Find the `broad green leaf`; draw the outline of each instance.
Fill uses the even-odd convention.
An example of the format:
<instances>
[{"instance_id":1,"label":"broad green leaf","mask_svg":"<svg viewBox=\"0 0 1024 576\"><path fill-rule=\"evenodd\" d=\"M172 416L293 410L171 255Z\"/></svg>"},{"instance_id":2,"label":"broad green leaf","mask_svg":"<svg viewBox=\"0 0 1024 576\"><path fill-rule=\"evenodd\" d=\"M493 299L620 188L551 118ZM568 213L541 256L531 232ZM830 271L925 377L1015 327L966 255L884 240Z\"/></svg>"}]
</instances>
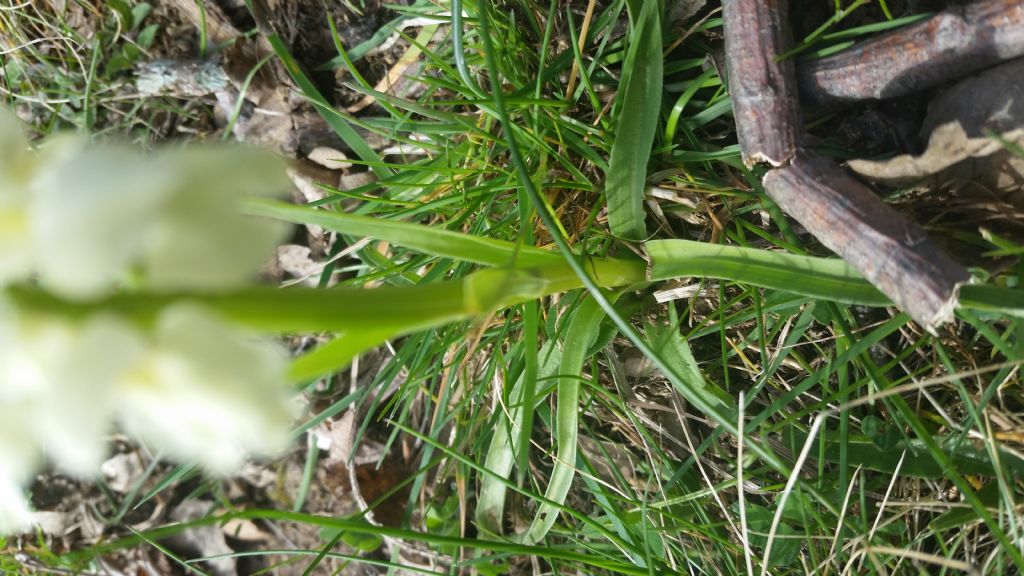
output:
<instances>
[{"instance_id":1,"label":"broad green leaf","mask_svg":"<svg viewBox=\"0 0 1024 576\"><path fill-rule=\"evenodd\" d=\"M120 20L122 28L131 29L134 23L134 19L131 7L125 0L108 0L107 5L117 16Z\"/></svg>"},{"instance_id":2,"label":"broad green leaf","mask_svg":"<svg viewBox=\"0 0 1024 576\"><path fill-rule=\"evenodd\" d=\"M658 240L646 242L646 250L652 261L650 280L659 280L688 276L718 278L784 291L823 300L847 303L879 306L888 305L889 300L861 277L859 273L840 259L817 258L763 250L682 240Z\"/></svg>"},{"instance_id":3,"label":"broad green leaf","mask_svg":"<svg viewBox=\"0 0 1024 576\"><path fill-rule=\"evenodd\" d=\"M871 438L859 435L849 435L847 440L848 462L850 466L860 466L866 469L889 473L895 472L902 456L903 461L899 468L900 475L905 476L938 479L945 477L947 473L936 461L925 444L918 440L901 440L889 449L880 449ZM934 437L935 441L942 447L951 463L960 474L995 476L995 471L987 451L963 444L955 449L941 437ZM826 461L835 463L839 461L841 443L837 432L822 432L813 440L810 455L820 454ZM1011 470L1014 475L1024 474L1024 461L1005 451L1000 453L1001 466ZM799 448L806 440L806 435L789 427L783 434L785 445ZM820 445L824 438L824 448Z\"/></svg>"},{"instance_id":4,"label":"broad green leaf","mask_svg":"<svg viewBox=\"0 0 1024 576\"><path fill-rule=\"evenodd\" d=\"M464 278L464 295L467 312L478 314L492 312L509 305L540 298L549 293L549 281L543 276L524 271L501 269L483 269Z\"/></svg>"},{"instance_id":5,"label":"broad green leaf","mask_svg":"<svg viewBox=\"0 0 1024 576\"><path fill-rule=\"evenodd\" d=\"M673 325L667 325L655 323L648 326L647 333L653 349L660 354L665 362L675 370L676 374L688 384L691 390L704 392L708 403L715 405L723 409L732 408L734 403L731 396L718 386L707 381L701 372L686 340L673 321ZM686 392L679 389L680 393Z\"/></svg>"},{"instance_id":6,"label":"broad green leaf","mask_svg":"<svg viewBox=\"0 0 1024 576\"><path fill-rule=\"evenodd\" d=\"M543 278L523 272L494 269L482 270L463 279L463 308L461 313L451 317L438 317L435 322L422 317L418 320L438 326L462 316L468 316L491 312L511 304L543 297L548 284ZM358 354L382 343L389 338L431 326L420 325L414 327L410 325L400 327L390 326L371 327L360 329L348 329L333 340L294 361L289 373L293 380L299 381L329 373L344 367ZM414 291L424 285L408 289ZM409 316L412 321L416 316Z\"/></svg>"},{"instance_id":7,"label":"broad green leaf","mask_svg":"<svg viewBox=\"0 0 1024 576\"><path fill-rule=\"evenodd\" d=\"M862 419L860 427L865 436L869 438L877 449L881 451L888 451L896 448L902 436L897 427L888 424L879 417L872 414L867 416Z\"/></svg>"},{"instance_id":8,"label":"broad green leaf","mask_svg":"<svg viewBox=\"0 0 1024 576\"><path fill-rule=\"evenodd\" d=\"M790 565L797 559L804 543L804 538L793 528L784 522L778 526L769 561L772 566L783 567ZM748 531L748 539L752 547L763 551L768 541L767 534L770 529L774 515L772 511L764 507L748 503L745 507ZM733 510L738 516L739 512L738 504L733 504Z\"/></svg>"},{"instance_id":9,"label":"broad green leaf","mask_svg":"<svg viewBox=\"0 0 1024 576\"><path fill-rule=\"evenodd\" d=\"M628 51L623 66L624 73L619 88L616 105L618 112L614 141L610 155L605 194L607 200L609 225L614 235L633 240L642 240L647 236L643 200L649 160L660 113L663 74L661 25L659 2L644 2L634 21Z\"/></svg>"},{"instance_id":10,"label":"broad green leaf","mask_svg":"<svg viewBox=\"0 0 1024 576\"><path fill-rule=\"evenodd\" d=\"M131 10L132 16L131 27L134 32L152 12L153 8L151 4L142 1L141 3L134 5Z\"/></svg>"},{"instance_id":11,"label":"broad green leaf","mask_svg":"<svg viewBox=\"0 0 1024 576\"><path fill-rule=\"evenodd\" d=\"M581 282L558 253L516 243L471 235L413 223L380 219L286 204L279 202L253 199L247 202L245 208L248 214L273 217L296 223L313 224L335 231L356 236L367 236L427 254L491 266L522 268L531 268L534 276L543 277L549 283L546 294L565 291L581 287ZM636 259L588 258L582 262L585 268L600 286L609 288L636 284L644 281L646 264Z\"/></svg>"},{"instance_id":12,"label":"broad green leaf","mask_svg":"<svg viewBox=\"0 0 1024 576\"><path fill-rule=\"evenodd\" d=\"M160 26L159 24L149 24L139 33L136 41L138 45L145 49L150 48L154 41Z\"/></svg>"},{"instance_id":13,"label":"broad green leaf","mask_svg":"<svg viewBox=\"0 0 1024 576\"><path fill-rule=\"evenodd\" d=\"M300 332L362 330L388 330L405 333L441 325L483 311L470 307L462 280L405 287L308 289L251 288L238 291L213 294L176 293L172 294L121 294L93 302L66 301L34 289L9 289L6 294L22 307L79 317L101 310L121 314L143 324L151 322L165 306L187 299L208 306L233 321L258 330L289 333Z\"/></svg>"},{"instance_id":14,"label":"broad green leaf","mask_svg":"<svg viewBox=\"0 0 1024 576\"><path fill-rule=\"evenodd\" d=\"M36 289L22 287L9 289L5 294L21 307L79 318L100 311L119 313L143 324L151 323L164 307L182 300L189 300L206 305L233 321L258 330L289 333L326 331L347 332L360 335L296 367L296 373L308 375L328 366L330 357L340 358L358 352L357 341L373 346L391 335L405 334L442 325L471 316L490 313L502 308L579 287L578 278L562 264L524 270L490 269L481 270L460 280L397 287L387 286L372 289L345 287L326 289L282 289L262 287L222 293L169 293L155 294L137 293L119 294L89 302L64 300ZM630 263L624 270L629 274L636 273L635 266ZM611 261L612 268L623 261Z\"/></svg>"},{"instance_id":15,"label":"broad green leaf","mask_svg":"<svg viewBox=\"0 0 1024 576\"><path fill-rule=\"evenodd\" d=\"M780 252L683 240L654 240L644 244L652 263L648 279L655 281L688 276L718 278L787 292L821 300L873 306L890 306L891 301L865 280L857 271L840 259L804 256ZM1024 291L989 285L968 284L961 287L959 307L986 313L1024 318Z\"/></svg>"}]
</instances>

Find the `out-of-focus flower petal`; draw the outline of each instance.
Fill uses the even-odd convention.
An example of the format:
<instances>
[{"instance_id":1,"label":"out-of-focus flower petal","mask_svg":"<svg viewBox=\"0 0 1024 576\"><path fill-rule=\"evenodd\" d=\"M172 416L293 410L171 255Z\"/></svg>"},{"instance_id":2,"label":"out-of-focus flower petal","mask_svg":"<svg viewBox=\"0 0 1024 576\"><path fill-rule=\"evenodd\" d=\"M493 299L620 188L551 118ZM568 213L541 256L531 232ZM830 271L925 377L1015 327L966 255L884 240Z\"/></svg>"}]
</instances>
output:
<instances>
[{"instance_id":1,"label":"out-of-focus flower petal","mask_svg":"<svg viewBox=\"0 0 1024 576\"><path fill-rule=\"evenodd\" d=\"M10 481L0 469L0 535L17 533L25 531L31 526L32 514L20 483Z\"/></svg>"},{"instance_id":2,"label":"out-of-focus flower petal","mask_svg":"<svg viewBox=\"0 0 1024 576\"><path fill-rule=\"evenodd\" d=\"M19 484L29 480L41 461L41 455L31 435L30 420L30 413L26 408L26 404L14 403L3 400L0 404L0 482L8 481Z\"/></svg>"},{"instance_id":3,"label":"out-of-focus flower petal","mask_svg":"<svg viewBox=\"0 0 1024 576\"><path fill-rule=\"evenodd\" d=\"M197 462L213 474L227 474L237 469L248 455L271 456L286 447L291 418L286 397L284 351L268 342L253 339L201 307L180 303L165 310L158 321L153 347L145 365L124 382L118 391L121 419L126 430L177 460Z\"/></svg>"},{"instance_id":4,"label":"out-of-focus flower petal","mask_svg":"<svg viewBox=\"0 0 1024 576\"><path fill-rule=\"evenodd\" d=\"M172 176L156 163L144 160L129 150L117 148L96 148L41 169L33 184L34 196L31 217L32 240L36 247L38 268L42 284L65 297L80 298L94 297L109 291L117 281L121 280L142 251L142 241L169 192L168 179Z\"/></svg>"},{"instance_id":5,"label":"out-of-focus flower petal","mask_svg":"<svg viewBox=\"0 0 1024 576\"><path fill-rule=\"evenodd\" d=\"M142 335L132 326L114 317L100 316L90 319L76 330L73 343L60 354L56 355L49 369L53 392L45 409L40 411L34 422L35 434L44 450L63 471L86 478L96 474L107 453L107 436L113 427L115 398L114 393L115 383L141 360L145 345Z\"/></svg>"},{"instance_id":6,"label":"out-of-focus flower petal","mask_svg":"<svg viewBox=\"0 0 1024 576\"><path fill-rule=\"evenodd\" d=\"M273 155L237 148L183 149L165 158L179 176L169 201L160 213L148 239L145 262L146 276L151 286L169 290L185 289L218 290L239 287L253 280L260 267L273 255L275 247L283 241L290 227L282 222L240 214L240 203L245 197L276 195L288 186L282 161Z\"/></svg>"},{"instance_id":7,"label":"out-of-focus flower petal","mask_svg":"<svg viewBox=\"0 0 1024 576\"><path fill-rule=\"evenodd\" d=\"M26 402L16 400L10 395L2 395L3 384L0 384L0 534L19 532L30 526L31 514L22 486L30 479L40 460L40 455L30 432L30 411L26 410Z\"/></svg>"},{"instance_id":8,"label":"out-of-focus flower petal","mask_svg":"<svg viewBox=\"0 0 1024 576\"><path fill-rule=\"evenodd\" d=\"M14 117L0 110L0 284L27 278L31 270L32 260L32 253L28 230L27 208L29 203L28 183L34 167L29 154L27 141L24 137Z\"/></svg>"},{"instance_id":9,"label":"out-of-focus flower petal","mask_svg":"<svg viewBox=\"0 0 1024 576\"><path fill-rule=\"evenodd\" d=\"M139 360L143 351L143 340L137 329L113 317L97 316L81 321L72 321L62 318L18 313L3 305L0 317L0 415L9 424L2 429L7 436L21 434L14 445L26 451L18 457L0 448L0 459L26 462L39 446L64 471L79 476L90 476L95 474L106 453L106 437L113 424L113 384ZM18 467L24 473L27 465ZM17 417L17 429L12 425Z\"/></svg>"}]
</instances>

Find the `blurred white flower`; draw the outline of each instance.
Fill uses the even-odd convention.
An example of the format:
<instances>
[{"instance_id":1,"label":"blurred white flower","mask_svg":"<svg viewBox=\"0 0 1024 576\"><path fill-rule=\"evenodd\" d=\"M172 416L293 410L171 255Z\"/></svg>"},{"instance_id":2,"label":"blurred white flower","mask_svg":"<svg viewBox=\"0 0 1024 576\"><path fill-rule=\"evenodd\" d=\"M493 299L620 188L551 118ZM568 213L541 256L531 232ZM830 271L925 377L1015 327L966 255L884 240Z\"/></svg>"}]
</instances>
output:
<instances>
[{"instance_id":1,"label":"blurred white flower","mask_svg":"<svg viewBox=\"0 0 1024 576\"><path fill-rule=\"evenodd\" d=\"M143 349L142 335L135 328L113 317L100 315L78 322L56 317L17 313L8 305L3 305L0 310L0 410L9 422L18 417L18 433L28 437L18 441L20 445L37 447L47 454L62 471L81 477L93 475L106 454L106 437L112 427L114 399L112 392L115 381L140 360ZM14 437L9 425L3 430L4 438Z\"/></svg>"},{"instance_id":2,"label":"blurred white flower","mask_svg":"<svg viewBox=\"0 0 1024 576\"><path fill-rule=\"evenodd\" d=\"M31 526L32 514L28 502L23 493L23 488L9 476L0 463L0 535L22 532Z\"/></svg>"},{"instance_id":3,"label":"blurred white flower","mask_svg":"<svg viewBox=\"0 0 1024 576\"><path fill-rule=\"evenodd\" d=\"M142 254L145 235L150 232L159 212L168 199L171 180L176 176L156 160L146 159L127 149L110 147L86 149L71 157L58 159L39 171L33 183L33 203L31 211L31 230L41 282L45 287L65 297L86 298L102 295L126 277L127 273Z\"/></svg>"},{"instance_id":4,"label":"blurred white flower","mask_svg":"<svg viewBox=\"0 0 1024 576\"><path fill-rule=\"evenodd\" d=\"M0 285L27 279L34 270L43 286L66 298L89 299L109 293L140 272L144 287L165 290L220 290L241 287L254 280L259 269L284 239L290 225L270 219L247 216L239 211L244 197L276 195L288 187L283 161L271 154L238 147L197 147L161 151L147 156L124 147L93 145L83 138L60 137L49 140L40 150L32 153L14 118L0 111Z\"/></svg>"},{"instance_id":5,"label":"blurred white flower","mask_svg":"<svg viewBox=\"0 0 1024 576\"><path fill-rule=\"evenodd\" d=\"M95 474L107 454L107 438L113 427L113 416L116 399L114 392L116 381L141 359L144 348L143 336L133 327L124 322L110 316L98 316L79 327L73 341L61 354L55 354L49 370L53 382L52 395L47 397L48 406L39 412L34 423L35 434L41 447L61 470L79 477L88 477Z\"/></svg>"},{"instance_id":6,"label":"blurred white flower","mask_svg":"<svg viewBox=\"0 0 1024 576\"><path fill-rule=\"evenodd\" d=\"M223 476L237 470L248 456L272 456L288 447L292 412L285 373L287 356L280 346L244 333L200 305L176 303L163 310L149 333L123 320L102 312L79 320L41 313L23 313L0 298L0 535L29 527L33 516L22 492L46 456L59 470L87 479L98 472L106 451L107 437L118 420L128 433L175 461L200 464L207 471Z\"/></svg>"},{"instance_id":7,"label":"blurred white flower","mask_svg":"<svg viewBox=\"0 0 1024 576\"><path fill-rule=\"evenodd\" d=\"M176 304L165 310L157 322L150 350L144 364L123 380L116 391L120 416L125 430L178 461L195 462L214 474L227 474L237 469L248 455L271 456L287 447L289 426L292 419L288 405L285 374L286 356L283 350L267 342L249 337L203 308L188 304Z\"/></svg>"},{"instance_id":8,"label":"blurred white flower","mask_svg":"<svg viewBox=\"0 0 1024 576\"><path fill-rule=\"evenodd\" d=\"M162 160L166 168L176 174L168 201L157 214L156 221L146 238L145 275L150 286L168 290L217 290L240 287L252 281L256 273L285 238L290 226L279 221L240 214L240 203L245 197L268 196L280 193L288 184L283 163L275 156L238 148L222 148L185 149L165 155Z\"/></svg>"},{"instance_id":9,"label":"blurred white flower","mask_svg":"<svg viewBox=\"0 0 1024 576\"><path fill-rule=\"evenodd\" d=\"M14 118L0 110L0 284L21 280L28 276L32 267L31 246L28 236L28 206L30 197L27 185L34 171L34 165L28 149L28 143L21 132Z\"/></svg>"},{"instance_id":10,"label":"blurred white flower","mask_svg":"<svg viewBox=\"0 0 1024 576\"><path fill-rule=\"evenodd\" d=\"M105 312L75 318L37 311L22 312L0 295L0 534L27 528L33 517L23 489L46 458L60 470L83 478L96 474L106 452L106 437L118 422L129 432L175 460L197 463L210 472L226 475L239 467L247 456L270 456L287 447L292 416L285 374L287 356L279 346L249 336L200 306L177 303L163 309L152 326L139 326ZM13 119L0 111L0 287L36 276L40 285L66 299L97 298L138 280L145 289L210 291L240 287L249 283L289 229L281 222L242 215L240 205L245 197L277 194L288 185L281 161L274 156L240 148L181 149L145 156L123 147L94 147L82 138L59 138L33 152Z\"/></svg>"},{"instance_id":11,"label":"blurred white flower","mask_svg":"<svg viewBox=\"0 0 1024 576\"><path fill-rule=\"evenodd\" d=\"M64 297L87 298L103 295L135 269L141 271L146 287L164 290L217 290L241 287L252 281L260 268L286 236L289 226L281 222L242 214L239 205L245 197L274 195L286 187L284 167L276 157L246 149L226 147L167 151L146 159L127 149L111 147L88 150L55 162L34 180L31 231L41 283Z\"/></svg>"}]
</instances>

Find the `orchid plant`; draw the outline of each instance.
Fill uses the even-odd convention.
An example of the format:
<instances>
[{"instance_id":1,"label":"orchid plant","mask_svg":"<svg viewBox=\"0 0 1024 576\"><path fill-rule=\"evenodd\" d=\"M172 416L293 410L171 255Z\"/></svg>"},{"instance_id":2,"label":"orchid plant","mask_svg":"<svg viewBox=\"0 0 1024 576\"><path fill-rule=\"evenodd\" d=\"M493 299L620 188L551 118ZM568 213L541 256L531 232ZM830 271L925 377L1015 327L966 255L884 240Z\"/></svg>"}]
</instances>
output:
<instances>
[{"instance_id":1,"label":"orchid plant","mask_svg":"<svg viewBox=\"0 0 1024 576\"><path fill-rule=\"evenodd\" d=\"M285 188L283 164L274 156L238 148L176 148L147 156L118 146L95 147L73 138L57 138L33 151L11 118L0 119L0 286L7 287L0 297L0 534L25 529L33 522L24 487L47 460L58 469L85 478L95 473L105 453L105 438L116 426L161 454L223 476L250 456L272 456L287 446L293 414L288 400L290 385L338 371L360 353L395 337L470 318L486 318L499 309L584 287L594 298L681 277L718 278L776 291L790 303L811 299L881 307L890 301L841 260L685 240L653 240L643 243L645 258L580 255L558 234L560 252L416 223L288 204L269 198ZM350 286L282 289L255 286L256 271L289 230L285 222L318 226L348 238L369 237L421 254L481 267L465 276L442 279L430 272L421 283L400 282L371 289ZM578 379L566 377L559 385L559 458L545 497L561 501L576 471L571 465L578 412ZM727 429L736 422L736 405L697 374L682 375L659 360L662 370L692 405ZM1024 304L1014 290L979 284L962 287L960 308L976 312L1024 316ZM318 331L333 333L330 341L291 361L270 335ZM514 445L493 441L487 460L499 483L512 472ZM561 374L579 374L588 340L565 344L578 352L562 358ZM522 541L539 542L553 525L552 507L546 506ZM767 447L751 440L747 447L780 472L788 469ZM581 334L596 334L607 311L581 317ZM494 496L480 523L496 525L503 498ZM618 313L608 313L620 331L643 343ZM508 429L530 432L522 410ZM644 353L655 360L659 356L645 343Z\"/></svg>"}]
</instances>

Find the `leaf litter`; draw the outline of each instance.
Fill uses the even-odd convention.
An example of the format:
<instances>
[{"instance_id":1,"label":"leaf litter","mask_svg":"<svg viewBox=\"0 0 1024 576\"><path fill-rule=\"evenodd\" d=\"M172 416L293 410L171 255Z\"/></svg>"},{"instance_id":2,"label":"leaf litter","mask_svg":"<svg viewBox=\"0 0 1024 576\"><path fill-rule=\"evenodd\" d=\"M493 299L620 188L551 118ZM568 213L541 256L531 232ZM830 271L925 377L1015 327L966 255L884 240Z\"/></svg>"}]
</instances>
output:
<instances>
[{"instance_id":1,"label":"leaf litter","mask_svg":"<svg viewBox=\"0 0 1024 576\"><path fill-rule=\"evenodd\" d=\"M1024 145L1024 58L1011 61L959 82L933 98L921 130L922 137L928 140L927 149L920 155L903 154L887 160L850 160L849 165L854 171L867 178L890 185L924 187L934 190L945 188L963 189L967 188L982 189L998 197L1008 199L1020 209L1024 208L1024 158L1006 145Z\"/></svg>"}]
</instances>

